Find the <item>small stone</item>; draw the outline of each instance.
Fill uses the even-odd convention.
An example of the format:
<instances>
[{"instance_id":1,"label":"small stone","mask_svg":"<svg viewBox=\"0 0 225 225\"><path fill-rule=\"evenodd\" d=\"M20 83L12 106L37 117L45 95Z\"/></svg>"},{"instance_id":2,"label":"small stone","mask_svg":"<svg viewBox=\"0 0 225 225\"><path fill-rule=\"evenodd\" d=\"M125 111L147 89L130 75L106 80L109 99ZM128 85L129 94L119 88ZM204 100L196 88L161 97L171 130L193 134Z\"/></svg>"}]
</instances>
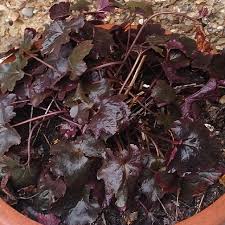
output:
<instances>
[{"instance_id":1,"label":"small stone","mask_svg":"<svg viewBox=\"0 0 225 225\"><path fill-rule=\"evenodd\" d=\"M223 30L225 28L223 26L219 26L218 25L217 30Z\"/></svg>"},{"instance_id":2,"label":"small stone","mask_svg":"<svg viewBox=\"0 0 225 225\"><path fill-rule=\"evenodd\" d=\"M225 104L225 95L224 95L219 99L219 103L223 105Z\"/></svg>"},{"instance_id":3,"label":"small stone","mask_svg":"<svg viewBox=\"0 0 225 225\"><path fill-rule=\"evenodd\" d=\"M217 45L224 45L225 43L225 38L219 38L217 42Z\"/></svg>"},{"instance_id":4,"label":"small stone","mask_svg":"<svg viewBox=\"0 0 225 225\"><path fill-rule=\"evenodd\" d=\"M12 20L10 21L14 22L19 18L20 14L17 12L14 11L10 12L8 16L9 20Z\"/></svg>"},{"instance_id":5,"label":"small stone","mask_svg":"<svg viewBox=\"0 0 225 225\"><path fill-rule=\"evenodd\" d=\"M205 2L205 0L198 0L194 3L199 4L201 4Z\"/></svg>"},{"instance_id":6,"label":"small stone","mask_svg":"<svg viewBox=\"0 0 225 225\"><path fill-rule=\"evenodd\" d=\"M0 5L0 11L7 11L9 9L4 5Z\"/></svg>"},{"instance_id":7,"label":"small stone","mask_svg":"<svg viewBox=\"0 0 225 225\"><path fill-rule=\"evenodd\" d=\"M33 10L33 14L35 14L39 11L36 9L35 9Z\"/></svg>"},{"instance_id":8,"label":"small stone","mask_svg":"<svg viewBox=\"0 0 225 225\"><path fill-rule=\"evenodd\" d=\"M215 128L211 125L209 124L204 124L207 129L211 132L213 132Z\"/></svg>"},{"instance_id":9,"label":"small stone","mask_svg":"<svg viewBox=\"0 0 225 225\"><path fill-rule=\"evenodd\" d=\"M139 20L139 24L141 24L141 26L144 22L144 19L142 18L140 19Z\"/></svg>"},{"instance_id":10,"label":"small stone","mask_svg":"<svg viewBox=\"0 0 225 225\"><path fill-rule=\"evenodd\" d=\"M70 115L73 119L74 118L77 116L79 110L78 105L74 105L70 110Z\"/></svg>"},{"instance_id":11,"label":"small stone","mask_svg":"<svg viewBox=\"0 0 225 225\"><path fill-rule=\"evenodd\" d=\"M29 8L23 8L21 12L25 17L32 17L33 15L33 11L35 10L31 7L27 7Z\"/></svg>"}]
</instances>

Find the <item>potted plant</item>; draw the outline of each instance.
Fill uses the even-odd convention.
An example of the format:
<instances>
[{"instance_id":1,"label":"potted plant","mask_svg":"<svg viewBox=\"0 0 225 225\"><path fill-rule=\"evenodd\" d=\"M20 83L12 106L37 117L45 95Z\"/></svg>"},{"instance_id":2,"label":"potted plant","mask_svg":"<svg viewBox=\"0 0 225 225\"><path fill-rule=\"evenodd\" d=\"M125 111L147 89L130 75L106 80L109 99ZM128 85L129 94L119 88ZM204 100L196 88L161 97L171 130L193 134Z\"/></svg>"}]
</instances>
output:
<instances>
[{"instance_id":1,"label":"potted plant","mask_svg":"<svg viewBox=\"0 0 225 225\"><path fill-rule=\"evenodd\" d=\"M119 211L125 212L131 202L136 214L140 213L147 217L149 208L153 205L161 208L169 215L160 199L169 194L185 195L191 198L206 192L207 188L216 182L222 174L223 169L218 167L221 155L218 142L202 121L198 122L199 111L204 111L206 106L198 106L199 100L218 102L218 89L225 84L221 76L215 77L220 72L214 65L223 67L223 53L216 54L198 26L196 41L166 31L158 24L149 24L154 17L163 14L171 14L184 17L198 24L198 21L180 13L163 12L155 14L148 19L143 26L132 26L128 24L119 26L105 25L98 21L87 22L81 17L75 18L71 16L69 3L60 3L53 6L50 11L50 17L54 20L41 36L33 29L26 29L23 41L19 49L13 49L0 65L0 73L2 81L0 85L0 139L3 143L0 147L1 181L1 188L9 200L15 200L14 194L8 186L13 185L19 199L27 200L32 207L33 202L28 200L34 198L38 210L51 212L46 216L53 216L54 224L60 224L60 219L51 213L52 206L58 205L63 208L71 199L75 199L69 211L58 216L69 225L90 224L96 221L104 208L115 205ZM189 218L178 223L178 225L222 225L225 221L224 207L225 194L204 210ZM35 213L43 217L36 222L18 212L0 199L0 225L27 225L50 224L51 218L46 219L44 214ZM34 151L43 143L34 144L41 134L45 139L47 147ZM27 214L27 202L19 209ZM13 149L14 145L25 145L24 149ZM190 84L194 80L198 85Z\"/></svg>"}]
</instances>

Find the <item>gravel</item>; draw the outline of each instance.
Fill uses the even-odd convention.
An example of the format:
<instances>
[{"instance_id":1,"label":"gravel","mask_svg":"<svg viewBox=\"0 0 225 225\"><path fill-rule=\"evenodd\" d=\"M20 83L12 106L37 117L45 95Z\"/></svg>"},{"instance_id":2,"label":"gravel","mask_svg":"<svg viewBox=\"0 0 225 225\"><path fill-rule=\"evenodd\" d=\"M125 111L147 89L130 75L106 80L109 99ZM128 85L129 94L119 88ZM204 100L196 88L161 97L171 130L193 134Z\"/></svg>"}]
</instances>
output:
<instances>
[{"instance_id":1,"label":"gravel","mask_svg":"<svg viewBox=\"0 0 225 225\"><path fill-rule=\"evenodd\" d=\"M25 7L27 8L23 8L21 11L22 14L26 17L32 17L33 15L33 11L35 10L31 7Z\"/></svg>"},{"instance_id":2,"label":"gravel","mask_svg":"<svg viewBox=\"0 0 225 225\"><path fill-rule=\"evenodd\" d=\"M57 0L5 0L0 2L0 52L6 51L13 47L18 46L23 36L23 32L26 27L31 27L40 32L44 29L45 25L50 23L50 19L48 13L49 8L55 3L60 2ZM225 46L225 0L151 0L145 0L152 4L153 12L159 12L166 11L187 13L185 14L195 18L199 18L199 12L206 15L201 19L204 26L206 35L216 49L223 49ZM184 33L192 38L195 33L195 28L192 21L172 15L163 16L163 15L156 18L156 20L162 24L166 29L175 32ZM121 23L129 17L129 12L124 13L119 9L113 13L106 16L106 22L113 23ZM143 24L145 18L138 16L135 21L135 23ZM94 2L90 10L94 10ZM70 0L70 2L75 2L75 0ZM126 2L130 0L124 0ZM121 2L122 0L117 0Z\"/></svg>"}]
</instances>

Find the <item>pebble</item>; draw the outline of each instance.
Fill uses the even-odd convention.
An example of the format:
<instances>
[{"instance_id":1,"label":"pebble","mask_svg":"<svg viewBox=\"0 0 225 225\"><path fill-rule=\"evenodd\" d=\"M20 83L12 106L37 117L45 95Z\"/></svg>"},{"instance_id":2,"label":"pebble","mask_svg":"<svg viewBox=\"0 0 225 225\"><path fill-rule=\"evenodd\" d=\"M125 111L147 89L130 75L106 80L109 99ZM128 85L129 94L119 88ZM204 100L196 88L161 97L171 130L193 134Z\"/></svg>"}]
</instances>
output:
<instances>
[{"instance_id":1,"label":"pebble","mask_svg":"<svg viewBox=\"0 0 225 225\"><path fill-rule=\"evenodd\" d=\"M78 105L74 105L70 110L70 115L73 119L74 118L77 116L79 110Z\"/></svg>"},{"instance_id":2,"label":"pebble","mask_svg":"<svg viewBox=\"0 0 225 225\"><path fill-rule=\"evenodd\" d=\"M0 5L0 11L7 11L9 9L4 5Z\"/></svg>"},{"instance_id":3,"label":"pebble","mask_svg":"<svg viewBox=\"0 0 225 225\"><path fill-rule=\"evenodd\" d=\"M219 99L219 103L223 105L225 104L225 95L224 95Z\"/></svg>"},{"instance_id":4,"label":"pebble","mask_svg":"<svg viewBox=\"0 0 225 225\"><path fill-rule=\"evenodd\" d=\"M29 8L23 8L21 12L25 17L32 17L33 15L33 11L35 10L31 7L27 7Z\"/></svg>"},{"instance_id":5,"label":"pebble","mask_svg":"<svg viewBox=\"0 0 225 225\"><path fill-rule=\"evenodd\" d=\"M14 22L19 18L20 14L18 12L14 11L10 12L9 11L8 18L13 22Z\"/></svg>"},{"instance_id":6,"label":"pebble","mask_svg":"<svg viewBox=\"0 0 225 225\"><path fill-rule=\"evenodd\" d=\"M207 124L204 124L207 129L211 132L213 132L215 128L211 125L206 123Z\"/></svg>"},{"instance_id":7,"label":"pebble","mask_svg":"<svg viewBox=\"0 0 225 225\"><path fill-rule=\"evenodd\" d=\"M218 25L217 30L223 30L225 28L223 26L219 26Z\"/></svg>"},{"instance_id":8,"label":"pebble","mask_svg":"<svg viewBox=\"0 0 225 225\"><path fill-rule=\"evenodd\" d=\"M141 24L141 26L144 22L144 19L142 18L140 19L139 20L139 24Z\"/></svg>"}]
</instances>

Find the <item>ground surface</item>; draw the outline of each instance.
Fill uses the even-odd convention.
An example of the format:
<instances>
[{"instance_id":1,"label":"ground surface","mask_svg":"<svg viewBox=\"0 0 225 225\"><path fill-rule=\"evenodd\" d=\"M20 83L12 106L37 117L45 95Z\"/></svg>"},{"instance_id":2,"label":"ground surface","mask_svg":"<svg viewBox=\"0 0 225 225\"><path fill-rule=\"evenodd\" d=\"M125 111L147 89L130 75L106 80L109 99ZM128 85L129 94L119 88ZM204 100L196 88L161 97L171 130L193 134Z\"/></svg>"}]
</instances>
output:
<instances>
[{"instance_id":1,"label":"ground surface","mask_svg":"<svg viewBox=\"0 0 225 225\"><path fill-rule=\"evenodd\" d=\"M44 26L50 22L48 11L51 5L57 2L56 0L3 0L0 4L0 52L5 51L18 44L23 35L23 30L27 27L33 27L39 31L43 30ZM223 31L225 23L225 0L197 0L193 1L179 0L166 0L168 1L159 0L149 1L153 6L153 12L170 11L183 12L192 17L197 18L201 9L208 9L208 16L205 16L202 20L203 24L205 24L205 31L208 37L217 49L222 49L225 45L225 35ZM176 221L178 217L181 220L194 214L206 207L221 195L224 191L224 187L215 184L203 195L187 203L184 203L176 198L178 196L171 196L163 202L166 209L166 213L162 210L156 209L156 216L161 215L164 221L159 224L171 224L165 220L171 221L170 220ZM208 103L204 122L215 127L214 132L222 143L225 137L224 120L224 103L220 105L213 105ZM181 21L180 18L173 16L160 17L162 18L157 18L166 29L176 32L183 32L192 37L194 32L192 22L185 19ZM112 23L121 23L126 15L121 13L119 10L111 16L107 16L106 20ZM115 217L116 222L109 223L113 225L119 225L124 223L117 221L118 220L123 221L116 213L114 217L113 216L113 210L111 210L108 216L113 218ZM135 21L142 23L144 20L139 18ZM137 221L136 225L143 224L143 221Z\"/></svg>"},{"instance_id":2,"label":"ground surface","mask_svg":"<svg viewBox=\"0 0 225 225\"><path fill-rule=\"evenodd\" d=\"M50 21L48 14L48 10L52 4L58 2L58 0L2 0L0 4L0 52L6 51L13 46L17 45L22 37L24 29L27 27L33 27L40 31L43 30L44 25L48 24ZM154 12L168 11L183 12L192 17L197 18L200 10L205 17L202 20L205 27L205 31L208 37L217 49L222 49L225 45L225 34L224 30L225 20L225 0L153 0L147 0L152 6ZM172 15L170 16L162 16L159 18L161 23L169 30L174 31L184 32L190 36L193 36L193 22L186 20L182 20ZM121 22L126 15L119 12L107 17L107 20L112 23L115 22ZM137 22L141 23L144 21L137 18ZM70 0L71 2L75 2L75 0ZM94 6L96 2L92 1Z\"/></svg>"}]
</instances>

